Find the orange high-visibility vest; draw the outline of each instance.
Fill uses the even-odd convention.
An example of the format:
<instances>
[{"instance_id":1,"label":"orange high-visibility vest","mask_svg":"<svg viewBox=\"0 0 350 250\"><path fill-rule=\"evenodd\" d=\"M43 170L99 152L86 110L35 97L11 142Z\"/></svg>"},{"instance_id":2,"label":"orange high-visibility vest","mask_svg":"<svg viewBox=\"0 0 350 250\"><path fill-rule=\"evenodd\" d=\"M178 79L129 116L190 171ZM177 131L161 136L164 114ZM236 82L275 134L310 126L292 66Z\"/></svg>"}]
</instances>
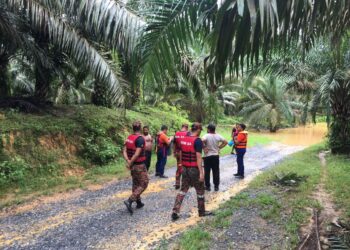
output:
<instances>
[{"instance_id":1,"label":"orange high-visibility vest","mask_svg":"<svg viewBox=\"0 0 350 250\"><path fill-rule=\"evenodd\" d=\"M239 132L237 137L240 137L240 135L243 135L243 140L239 141L236 145L236 148L240 149L244 149L247 148L248 132L244 131L240 132Z\"/></svg>"}]
</instances>

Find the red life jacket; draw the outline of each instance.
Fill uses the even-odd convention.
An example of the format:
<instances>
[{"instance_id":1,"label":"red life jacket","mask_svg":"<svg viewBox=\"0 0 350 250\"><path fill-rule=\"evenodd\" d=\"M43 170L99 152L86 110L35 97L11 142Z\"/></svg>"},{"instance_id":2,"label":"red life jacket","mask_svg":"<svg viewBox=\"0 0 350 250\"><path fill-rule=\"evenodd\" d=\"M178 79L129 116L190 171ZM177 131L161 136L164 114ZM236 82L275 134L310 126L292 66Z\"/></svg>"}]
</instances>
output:
<instances>
[{"instance_id":1,"label":"red life jacket","mask_svg":"<svg viewBox=\"0 0 350 250\"><path fill-rule=\"evenodd\" d=\"M181 140L187 136L188 132L189 131L179 131L175 133L175 139L176 151L180 151L181 149Z\"/></svg>"},{"instance_id":2,"label":"red life jacket","mask_svg":"<svg viewBox=\"0 0 350 250\"><path fill-rule=\"evenodd\" d=\"M199 138L196 136L186 136L181 140L180 144L181 142L182 161L182 165L185 167L198 167L197 162L197 158L195 148L195 140Z\"/></svg>"},{"instance_id":3,"label":"red life jacket","mask_svg":"<svg viewBox=\"0 0 350 250\"><path fill-rule=\"evenodd\" d=\"M139 133L138 135L134 134L131 135L129 135L126 141L126 146L128 158L130 161L131 159L135 153L137 148L136 145L136 140L140 137L144 138ZM141 152L138 158L136 159L134 163L139 164L144 163L146 159L145 152L145 144L144 144Z\"/></svg>"}]
</instances>

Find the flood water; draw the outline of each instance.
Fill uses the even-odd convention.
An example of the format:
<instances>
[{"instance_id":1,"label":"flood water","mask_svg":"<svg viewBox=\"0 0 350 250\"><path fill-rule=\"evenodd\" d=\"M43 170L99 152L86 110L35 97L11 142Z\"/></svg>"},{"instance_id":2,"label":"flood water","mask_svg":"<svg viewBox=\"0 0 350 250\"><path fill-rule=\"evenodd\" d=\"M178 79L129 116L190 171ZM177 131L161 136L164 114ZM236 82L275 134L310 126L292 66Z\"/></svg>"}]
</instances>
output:
<instances>
[{"instance_id":1,"label":"flood water","mask_svg":"<svg viewBox=\"0 0 350 250\"><path fill-rule=\"evenodd\" d=\"M320 143L324 140L327 134L327 123L319 123L317 124L309 124L304 127L292 128L283 129L279 130L275 133L265 132L257 132L256 134L262 135L267 137L274 141L277 141L287 145L298 146L308 146Z\"/></svg>"}]
</instances>

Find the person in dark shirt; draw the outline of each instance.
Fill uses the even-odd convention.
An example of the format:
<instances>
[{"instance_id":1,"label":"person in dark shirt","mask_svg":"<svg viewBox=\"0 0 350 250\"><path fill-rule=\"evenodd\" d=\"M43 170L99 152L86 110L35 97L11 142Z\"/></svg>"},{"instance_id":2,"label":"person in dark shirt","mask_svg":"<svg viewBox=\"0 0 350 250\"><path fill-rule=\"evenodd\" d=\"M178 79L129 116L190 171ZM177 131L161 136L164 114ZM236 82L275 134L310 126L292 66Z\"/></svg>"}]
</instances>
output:
<instances>
[{"instance_id":1,"label":"person in dark shirt","mask_svg":"<svg viewBox=\"0 0 350 250\"><path fill-rule=\"evenodd\" d=\"M179 219L179 214L182 203L185 196L191 186L195 188L197 194L198 208L198 212L200 217L211 215L212 213L205 211L204 186L204 171L202 165L202 155L203 145L202 141L199 137L202 131L202 127L200 123L194 123L192 126L190 135L181 140L181 145L180 158L183 170L182 175L181 188L179 193L176 198L174 206L172 215L171 216L173 221Z\"/></svg>"},{"instance_id":2,"label":"person in dark shirt","mask_svg":"<svg viewBox=\"0 0 350 250\"><path fill-rule=\"evenodd\" d=\"M142 208L144 205L141 200L141 194L145 191L147 187L149 182L148 173L145 163L146 159L145 150L145 140L141 133L141 122L133 122L133 134L129 135L126 141L124 146L123 153L124 158L127 163L126 167L131 171L132 181L132 195L124 203L131 215L133 213L132 204L134 202L138 203L137 204L136 208Z\"/></svg>"}]
</instances>

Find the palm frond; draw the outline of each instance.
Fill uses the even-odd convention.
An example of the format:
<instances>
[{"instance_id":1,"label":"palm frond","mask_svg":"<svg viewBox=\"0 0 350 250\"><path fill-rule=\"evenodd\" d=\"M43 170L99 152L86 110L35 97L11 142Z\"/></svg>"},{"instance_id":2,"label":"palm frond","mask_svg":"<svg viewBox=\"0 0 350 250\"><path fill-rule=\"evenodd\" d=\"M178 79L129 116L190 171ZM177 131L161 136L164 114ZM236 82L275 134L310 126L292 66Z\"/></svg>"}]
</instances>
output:
<instances>
[{"instance_id":1,"label":"palm frond","mask_svg":"<svg viewBox=\"0 0 350 250\"><path fill-rule=\"evenodd\" d=\"M139 38L144 30L146 24L142 18L130 10L120 1L108 0L101 1L91 0L38 0L42 5L47 7L51 10L54 10L56 15L60 17L64 14L66 19L71 19L74 21L78 22L80 28L92 34L100 40L106 42L110 47L117 48L120 53L124 53L130 59Z\"/></svg>"},{"instance_id":2,"label":"palm frond","mask_svg":"<svg viewBox=\"0 0 350 250\"><path fill-rule=\"evenodd\" d=\"M297 0L293 1L277 0L225 0L219 11L214 34L212 55L216 63L215 68L216 76L220 81L225 76L228 67L231 72L243 69L244 62L257 63L262 53L263 60L266 60L273 47L285 48L293 41L302 41L305 48L310 47L315 40L314 37L329 33L333 33L335 37L344 32L350 25L350 2L346 0L321 0L313 1Z\"/></svg>"},{"instance_id":3,"label":"palm frond","mask_svg":"<svg viewBox=\"0 0 350 250\"><path fill-rule=\"evenodd\" d=\"M32 0L6 0L7 5L11 7L12 11L16 11L20 12L25 11L26 16L29 20L32 28L48 35L52 43L62 50L67 52L76 63L87 65L86 66L99 81L103 82L109 86L109 90L110 98L115 102L119 104L123 102L123 81L114 71L105 58L103 58L97 50L83 37L73 28L65 22L51 14L49 10L42 6L38 1Z\"/></svg>"}]
</instances>

